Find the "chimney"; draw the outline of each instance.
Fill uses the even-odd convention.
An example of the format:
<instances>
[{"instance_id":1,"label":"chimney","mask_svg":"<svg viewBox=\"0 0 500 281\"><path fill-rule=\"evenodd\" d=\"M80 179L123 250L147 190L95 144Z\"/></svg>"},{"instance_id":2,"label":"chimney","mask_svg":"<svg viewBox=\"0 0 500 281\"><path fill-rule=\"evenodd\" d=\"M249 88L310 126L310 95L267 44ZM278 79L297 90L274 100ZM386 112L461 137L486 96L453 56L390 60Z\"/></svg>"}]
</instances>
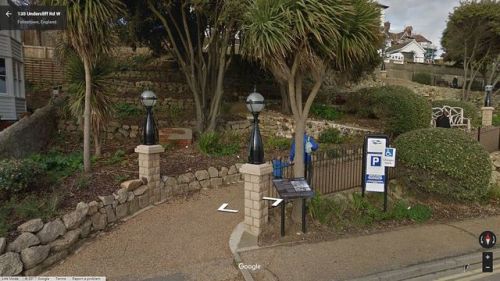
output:
<instances>
[{"instance_id":1,"label":"chimney","mask_svg":"<svg viewBox=\"0 0 500 281\"><path fill-rule=\"evenodd\" d=\"M384 23L384 30L385 32L389 32L390 30L391 23L388 21Z\"/></svg>"},{"instance_id":2,"label":"chimney","mask_svg":"<svg viewBox=\"0 0 500 281\"><path fill-rule=\"evenodd\" d=\"M406 26L404 30L407 35L408 36L412 36L412 32L413 28L412 26Z\"/></svg>"}]
</instances>

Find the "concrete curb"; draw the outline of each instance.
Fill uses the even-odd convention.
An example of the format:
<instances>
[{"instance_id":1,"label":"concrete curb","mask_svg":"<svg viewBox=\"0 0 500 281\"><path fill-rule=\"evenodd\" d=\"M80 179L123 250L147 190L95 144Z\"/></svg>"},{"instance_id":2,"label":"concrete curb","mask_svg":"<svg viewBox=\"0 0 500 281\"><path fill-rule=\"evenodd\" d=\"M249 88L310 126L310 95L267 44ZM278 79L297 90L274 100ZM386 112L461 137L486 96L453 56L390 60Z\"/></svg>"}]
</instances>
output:
<instances>
[{"instance_id":1,"label":"concrete curb","mask_svg":"<svg viewBox=\"0 0 500 281\"><path fill-rule=\"evenodd\" d=\"M245 230L244 229L244 222L240 222L234 229L231 235L229 240L229 244L230 250L233 256L233 259L236 265L242 274L245 281L255 281L254 279L248 270L240 268L238 265L243 262L238 252L238 246L241 240L241 238Z\"/></svg>"},{"instance_id":2,"label":"concrete curb","mask_svg":"<svg viewBox=\"0 0 500 281\"><path fill-rule=\"evenodd\" d=\"M409 280L413 278L418 278L427 275L455 269L463 268L466 265L470 265L481 264L482 251L474 251L474 252L459 256L454 256L416 265L406 267L394 270L383 272L381 272L358 278L348 280L351 281L369 281L392 280ZM494 256L500 256L500 249L491 249L490 251L494 253ZM494 260L500 259L499 257Z\"/></svg>"}]
</instances>

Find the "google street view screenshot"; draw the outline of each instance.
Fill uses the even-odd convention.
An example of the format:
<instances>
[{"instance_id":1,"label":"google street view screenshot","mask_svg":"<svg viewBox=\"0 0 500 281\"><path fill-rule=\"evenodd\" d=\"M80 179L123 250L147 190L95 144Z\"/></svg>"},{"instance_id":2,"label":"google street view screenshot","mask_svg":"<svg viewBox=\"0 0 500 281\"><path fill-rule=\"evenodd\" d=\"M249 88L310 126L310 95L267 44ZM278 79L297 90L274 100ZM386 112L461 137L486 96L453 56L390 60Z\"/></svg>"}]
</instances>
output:
<instances>
[{"instance_id":1,"label":"google street view screenshot","mask_svg":"<svg viewBox=\"0 0 500 281\"><path fill-rule=\"evenodd\" d=\"M500 249L496 246L500 228L500 0L26 0L0 0L0 281L299 281L500 280Z\"/></svg>"}]
</instances>

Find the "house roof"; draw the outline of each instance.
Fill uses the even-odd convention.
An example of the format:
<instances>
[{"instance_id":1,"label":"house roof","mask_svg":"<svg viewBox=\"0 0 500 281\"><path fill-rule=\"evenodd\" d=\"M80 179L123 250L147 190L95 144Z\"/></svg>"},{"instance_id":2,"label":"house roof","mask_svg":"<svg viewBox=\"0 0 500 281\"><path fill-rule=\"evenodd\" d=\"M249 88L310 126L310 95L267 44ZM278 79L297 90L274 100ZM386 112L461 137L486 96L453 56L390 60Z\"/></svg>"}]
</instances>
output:
<instances>
[{"instance_id":1,"label":"house roof","mask_svg":"<svg viewBox=\"0 0 500 281\"><path fill-rule=\"evenodd\" d=\"M419 44L417 43L415 39L412 39L412 40L402 43L398 44L394 44L385 51L390 54L393 53L395 53L399 51L408 45L415 43L418 47L424 51L423 47Z\"/></svg>"},{"instance_id":2,"label":"house roof","mask_svg":"<svg viewBox=\"0 0 500 281\"><path fill-rule=\"evenodd\" d=\"M399 44L394 44L385 51L388 53L394 53L394 52L399 50L403 48L412 42L410 41L407 42Z\"/></svg>"},{"instance_id":3,"label":"house roof","mask_svg":"<svg viewBox=\"0 0 500 281\"><path fill-rule=\"evenodd\" d=\"M386 29L386 33L388 37L391 41L398 42L414 39L419 43L425 43L423 42L433 43L421 34L412 34L413 28L412 26L407 26L402 32L396 33L392 33L387 30ZM390 23L387 25L389 29L390 27Z\"/></svg>"}]
</instances>

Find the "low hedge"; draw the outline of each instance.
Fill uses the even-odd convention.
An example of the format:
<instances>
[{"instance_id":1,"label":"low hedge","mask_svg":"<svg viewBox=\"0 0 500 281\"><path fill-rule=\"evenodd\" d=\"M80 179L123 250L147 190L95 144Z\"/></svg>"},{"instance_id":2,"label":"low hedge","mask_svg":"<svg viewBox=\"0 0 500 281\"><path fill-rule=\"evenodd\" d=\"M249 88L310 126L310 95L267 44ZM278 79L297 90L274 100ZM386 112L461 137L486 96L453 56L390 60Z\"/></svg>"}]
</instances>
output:
<instances>
[{"instance_id":1,"label":"low hedge","mask_svg":"<svg viewBox=\"0 0 500 281\"><path fill-rule=\"evenodd\" d=\"M395 140L394 145L398 151L398 162L401 179L409 187L414 186L422 191L457 200L478 201L487 194L492 170L489 155L480 144L461 130L438 128L432 128L412 131L401 135Z\"/></svg>"},{"instance_id":2,"label":"low hedge","mask_svg":"<svg viewBox=\"0 0 500 281\"><path fill-rule=\"evenodd\" d=\"M432 78L431 74L423 72L418 72L420 73L415 73L412 78L413 81L418 83L428 85L432 85Z\"/></svg>"},{"instance_id":3,"label":"low hedge","mask_svg":"<svg viewBox=\"0 0 500 281\"><path fill-rule=\"evenodd\" d=\"M427 100L423 97L418 95L408 88L400 86L386 86L382 87L368 88L360 91L349 96L344 108L345 111L356 114L360 117L381 119L385 125L384 131L389 134L395 136L412 130L429 127L431 115L431 107Z\"/></svg>"},{"instance_id":4,"label":"low hedge","mask_svg":"<svg viewBox=\"0 0 500 281\"><path fill-rule=\"evenodd\" d=\"M481 118L480 113L476 106L473 103L464 101L456 100L452 100L446 99L448 100L436 100L432 102L432 107L441 107L446 105L448 106L455 107L459 107L463 108L464 112L464 117L469 118L471 119L471 123L473 127L477 127L481 125Z\"/></svg>"}]
</instances>

